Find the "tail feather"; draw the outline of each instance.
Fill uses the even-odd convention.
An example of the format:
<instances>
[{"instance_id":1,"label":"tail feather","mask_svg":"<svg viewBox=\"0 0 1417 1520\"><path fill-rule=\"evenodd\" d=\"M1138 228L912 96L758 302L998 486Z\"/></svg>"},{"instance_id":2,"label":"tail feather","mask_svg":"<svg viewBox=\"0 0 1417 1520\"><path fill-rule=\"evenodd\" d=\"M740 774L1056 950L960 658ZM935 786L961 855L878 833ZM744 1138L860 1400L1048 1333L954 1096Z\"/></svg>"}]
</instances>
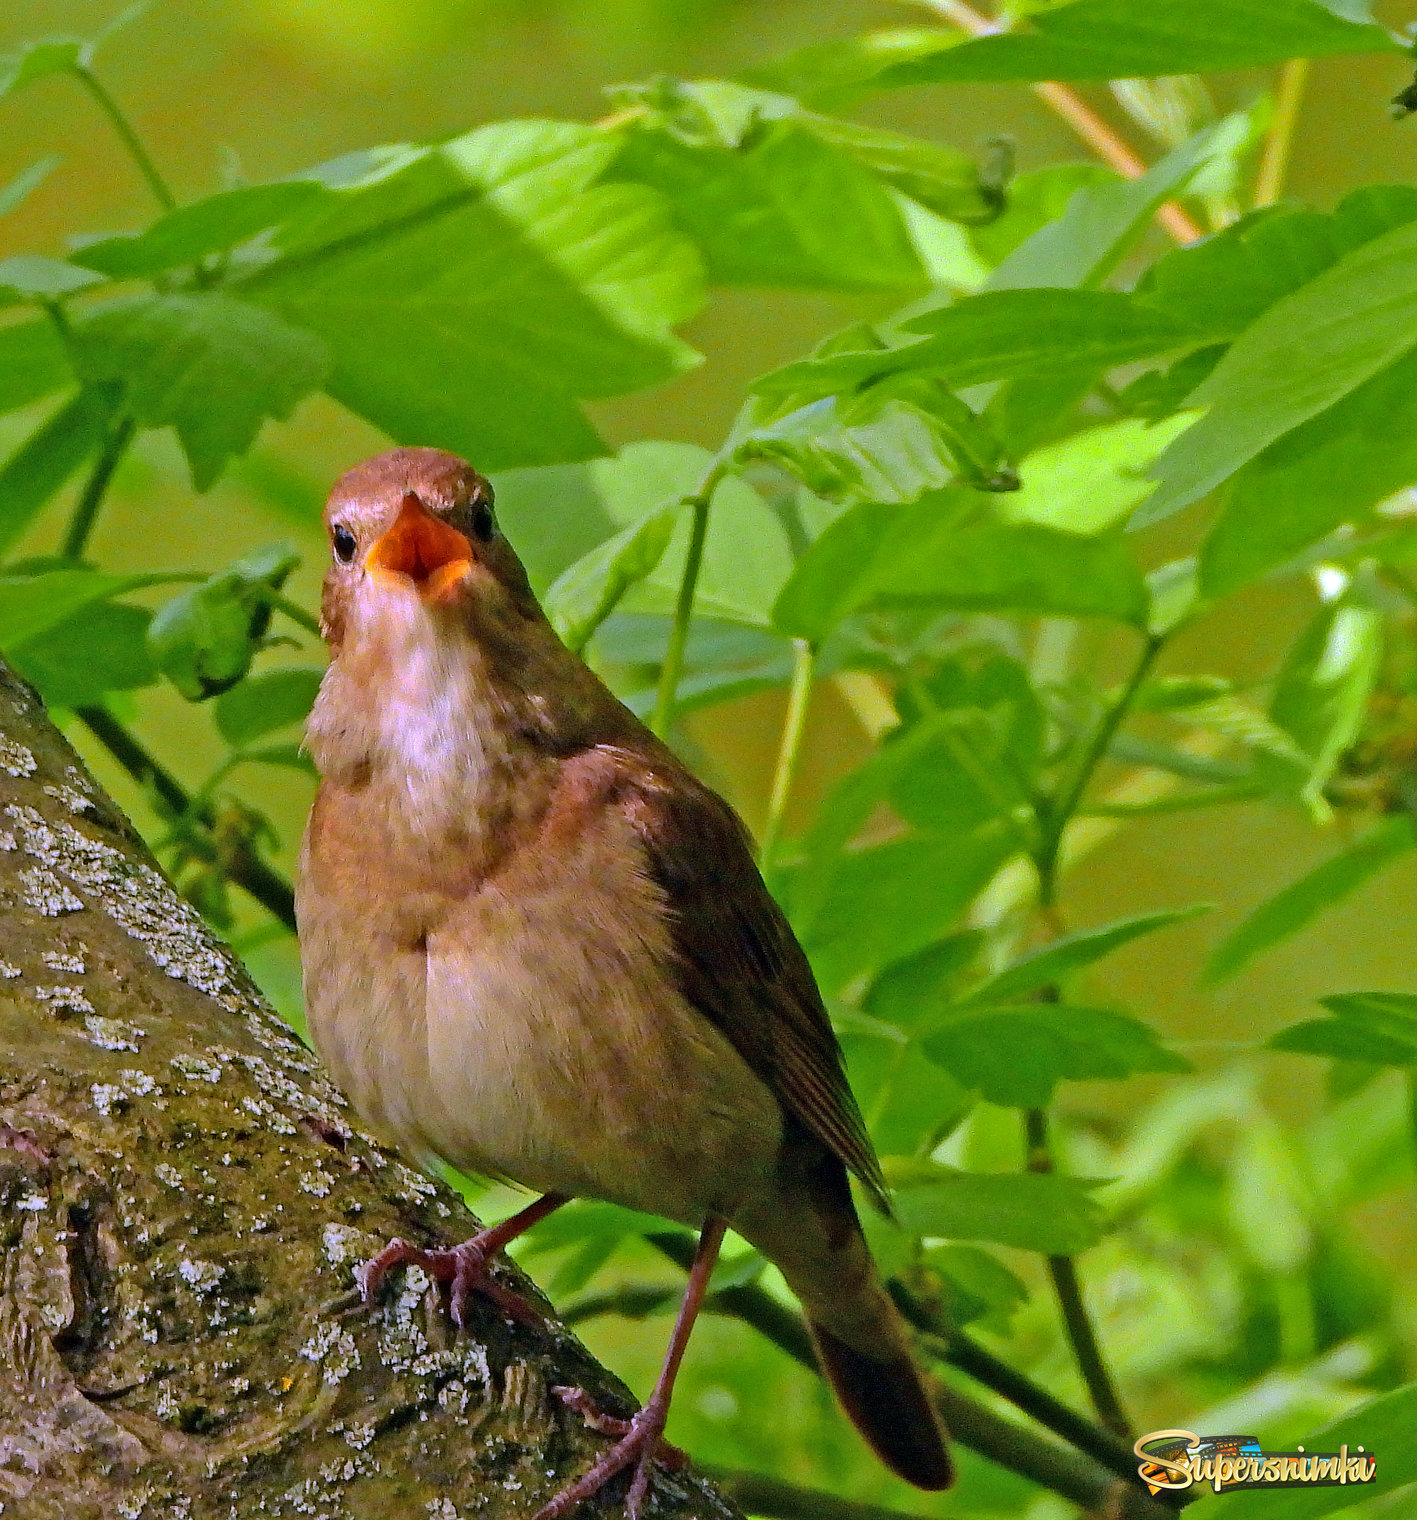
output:
<instances>
[{"instance_id":1,"label":"tail feather","mask_svg":"<svg viewBox=\"0 0 1417 1520\"><path fill-rule=\"evenodd\" d=\"M818 1322L809 1321L818 1359L846 1414L880 1459L892 1472L919 1488L932 1491L950 1487L954 1476L953 1464L946 1449L943 1430L929 1398L920 1373L909 1355L897 1352L881 1359L857 1351Z\"/></svg>"}]
</instances>

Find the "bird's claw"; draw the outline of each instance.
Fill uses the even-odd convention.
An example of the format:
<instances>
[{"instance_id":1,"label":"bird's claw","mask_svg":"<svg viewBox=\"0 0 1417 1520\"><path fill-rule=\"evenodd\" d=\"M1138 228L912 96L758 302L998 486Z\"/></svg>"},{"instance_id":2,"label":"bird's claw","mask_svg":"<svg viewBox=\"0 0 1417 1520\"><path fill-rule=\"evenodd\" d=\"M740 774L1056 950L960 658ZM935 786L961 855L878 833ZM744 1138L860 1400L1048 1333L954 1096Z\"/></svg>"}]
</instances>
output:
<instances>
[{"instance_id":1,"label":"bird's claw","mask_svg":"<svg viewBox=\"0 0 1417 1520\"><path fill-rule=\"evenodd\" d=\"M538 1510L531 1520L559 1520L632 1464L635 1469L625 1504L628 1520L639 1520L649 1493L655 1463L675 1472L689 1464L686 1453L662 1439L667 1409L654 1397L628 1420L603 1413L583 1389L558 1385L553 1391L563 1403L581 1415L590 1430L616 1437L616 1443L579 1479Z\"/></svg>"},{"instance_id":2,"label":"bird's claw","mask_svg":"<svg viewBox=\"0 0 1417 1520\"><path fill-rule=\"evenodd\" d=\"M467 1307L474 1292L483 1295L512 1320L537 1329L546 1329L546 1317L529 1299L494 1279L490 1270L490 1254L484 1246L484 1232L452 1248L429 1251L397 1238L359 1269L356 1281L365 1304L373 1303L389 1273L399 1265L418 1266L441 1285L449 1285L451 1318L460 1329L468 1327Z\"/></svg>"}]
</instances>

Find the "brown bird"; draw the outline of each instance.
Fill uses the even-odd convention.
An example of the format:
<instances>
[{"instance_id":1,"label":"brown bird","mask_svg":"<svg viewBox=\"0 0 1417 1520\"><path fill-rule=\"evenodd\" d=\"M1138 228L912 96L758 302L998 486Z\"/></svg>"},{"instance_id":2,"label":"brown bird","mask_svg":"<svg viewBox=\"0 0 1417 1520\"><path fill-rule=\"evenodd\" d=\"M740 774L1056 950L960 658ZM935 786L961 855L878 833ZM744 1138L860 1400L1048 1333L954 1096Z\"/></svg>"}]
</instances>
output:
<instances>
[{"instance_id":1,"label":"brown bird","mask_svg":"<svg viewBox=\"0 0 1417 1520\"><path fill-rule=\"evenodd\" d=\"M333 556L323 587L322 624L333 655L309 720L307 742L322 777L306 831L296 895L309 1026L321 1056L369 1123L419 1157L514 1181L545 1196L516 1216L449 1251L427 1252L397 1240L364 1268L361 1286L370 1299L391 1267L415 1261L451 1287L455 1319L476 1290L523 1319L536 1312L486 1273L489 1256L572 1196L601 1199L701 1227L700 1243L663 1369L649 1402L627 1423L601 1417L577 1390L563 1397L618 1440L590 1471L539 1510L537 1520L561 1516L630 1466L629 1514L643 1509L679 1365L726 1228L731 1226L780 1268L805 1309L819 1358L848 1415L889 1468L923 1489L947 1487L952 1467L901 1318L879 1281L852 1204L848 1172L888 1211L882 1177L808 961L757 872L746 827L557 639L495 519L490 485L466 463L442 451L403 447L354 468L337 481L324 510Z\"/></svg>"}]
</instances>

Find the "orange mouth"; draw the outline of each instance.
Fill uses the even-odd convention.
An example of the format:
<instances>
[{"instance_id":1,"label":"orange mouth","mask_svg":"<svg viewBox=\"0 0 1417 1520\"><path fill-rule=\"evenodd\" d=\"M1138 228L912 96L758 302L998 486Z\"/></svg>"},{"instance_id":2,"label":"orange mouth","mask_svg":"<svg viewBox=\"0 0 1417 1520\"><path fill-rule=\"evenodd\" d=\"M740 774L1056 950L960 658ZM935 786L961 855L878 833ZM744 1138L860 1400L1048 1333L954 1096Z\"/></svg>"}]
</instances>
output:
<instances>
[{"instance_id":1,"label":"orange mouth","mask_svg":"<svg viewBox=\"0 0 1417 1520\"><path fill-rule=\"evenodd\" d=\"M367 569L398 574L410 578L427 601L449 601L457 586L472 567L473 550L465 536L432 514L414 492L405 495L398 517L391 527L370 549L364 562Z\"/></svg>"}]
</instances>

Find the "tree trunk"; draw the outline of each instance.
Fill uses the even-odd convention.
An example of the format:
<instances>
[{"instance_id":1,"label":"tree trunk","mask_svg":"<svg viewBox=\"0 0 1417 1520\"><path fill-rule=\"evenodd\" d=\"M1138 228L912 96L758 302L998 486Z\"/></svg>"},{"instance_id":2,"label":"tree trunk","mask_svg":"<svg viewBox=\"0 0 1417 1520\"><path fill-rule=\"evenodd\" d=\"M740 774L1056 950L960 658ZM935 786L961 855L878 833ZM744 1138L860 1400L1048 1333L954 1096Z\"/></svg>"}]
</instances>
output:
<instances>
[{"instance_id":1,"label":"tree trunk","mask_svg":"<svg viewBox=\"0 0 1417 1520\"><path fill-rule=\"evenodd\" d=\"M164 879L131 826L99 790L30 691L0 664L0 1409L0 1503L5 1520L135 1520L310 1516L426 1520L529 1515L606 1445L550 1392L554 1384L580 1384L611 1413L631 1410L631 1399L568 1332L515 1328L477 1301L472 1332L455 1335L435 1292L417 1270L400 1275L376 1312L351 1305L352 1268L393 1235L448 1245L476 1228L460 1200L363 1133L310 1054L265 1003L238 962ZM660 1513L728 1520L738 1513L704 1482L675 1473L656 1479Z\"/></svg>"}]
</instances>

